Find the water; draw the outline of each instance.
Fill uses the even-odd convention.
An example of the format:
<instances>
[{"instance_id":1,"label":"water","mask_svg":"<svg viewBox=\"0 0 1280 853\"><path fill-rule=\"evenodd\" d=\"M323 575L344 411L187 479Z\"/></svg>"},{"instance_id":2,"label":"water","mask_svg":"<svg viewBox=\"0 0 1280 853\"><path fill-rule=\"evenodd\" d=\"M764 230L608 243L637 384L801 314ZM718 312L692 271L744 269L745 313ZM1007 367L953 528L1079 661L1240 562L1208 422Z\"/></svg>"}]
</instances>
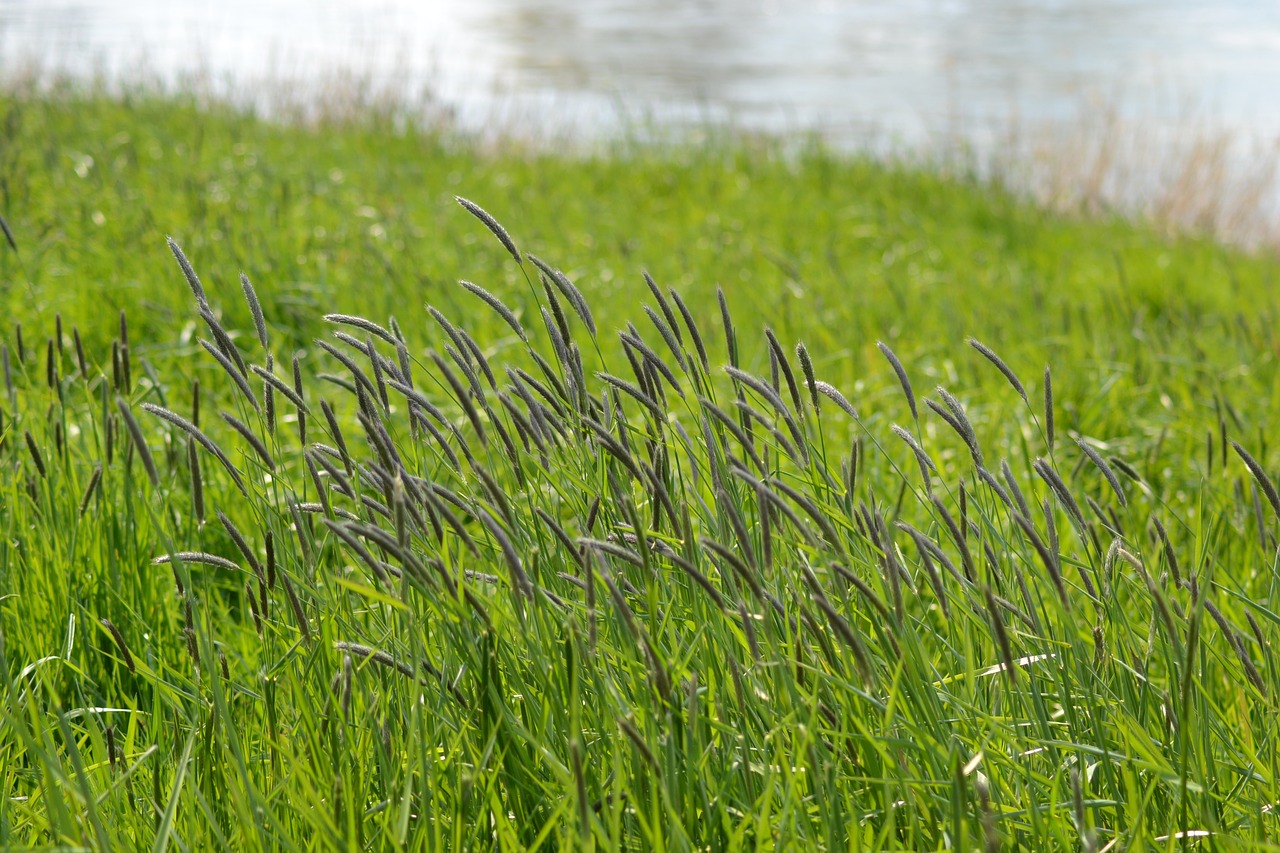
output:
<instances>
[{"instance_id":1,"label":"water","mask_svg":"<svg viewBox=\"0 0 1280 853\"><path fill-rule=\"evenodd\" d=\"M815 131L837 146L911 149L964 145L982 157L1015 151L1025 165L1046 157L1060 161L1052 180L1028 167L1020 171L1027 182L1094 180L1090 192L1151 202L1186 170L1176 159L1210 155L1230 161L1242 184L1256 191L1258 158L1274 158L1280 133L1280 3L1243 0L909 0L870 2L783 0L351 0L0 0L0 71L11 72L35 56L43 68L127 78L141 71L171 82L193 74L241 93L268 79L321 87L335 69L359 72L378 85L408 92L428 87L461 125L473 128L497 124L539 134L607 135L640 118L667 125L712 120L763 132ZM1073 178L1070 159L1092 159Z\"/></svg>"}]
</instances>

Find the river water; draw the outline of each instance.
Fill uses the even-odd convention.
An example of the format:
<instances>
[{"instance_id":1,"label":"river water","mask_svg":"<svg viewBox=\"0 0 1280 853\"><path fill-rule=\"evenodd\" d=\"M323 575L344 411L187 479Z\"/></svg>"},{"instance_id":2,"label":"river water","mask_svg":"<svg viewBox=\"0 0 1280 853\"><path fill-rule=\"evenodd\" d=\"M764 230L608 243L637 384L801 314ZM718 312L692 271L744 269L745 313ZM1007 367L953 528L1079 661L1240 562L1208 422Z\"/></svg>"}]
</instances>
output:
<instances>
[{"instance_id":1,"label":"river water","mask_svg":"<svg viewBox=\"0 0 1280 853\"><path fill-rule=\"evenodd\" d=\"M42 69L129 79L140 74L172 82L194 77L243 94L265 81L290 81L300 90L323 87L340 69L389 91L428 91L462 125L594 139L628 129L719 123L765 133L814 132L837 146L902 151L965 150L983 163L998 159L1039 192L1170 207L1169 195L1210 179L1192 174L1198 169L1253 197L1270 174L1280 138L1280 3L1249 0L785 0L216 0L0 0L0 72L16 73L36 59ZM1275 211L1274 183L1259 208Z\"/></svg>"}]
</instances>

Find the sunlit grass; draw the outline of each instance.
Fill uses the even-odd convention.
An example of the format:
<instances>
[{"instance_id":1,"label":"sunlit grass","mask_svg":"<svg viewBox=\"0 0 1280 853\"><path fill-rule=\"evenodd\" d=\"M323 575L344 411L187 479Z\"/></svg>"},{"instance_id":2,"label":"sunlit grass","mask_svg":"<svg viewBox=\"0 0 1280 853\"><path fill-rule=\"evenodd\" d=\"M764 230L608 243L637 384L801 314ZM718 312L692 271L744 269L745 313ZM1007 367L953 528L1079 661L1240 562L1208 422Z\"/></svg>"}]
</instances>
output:
<instances>
[{"instance_id":1,"label":"sunlit grass","mask_svg":"<svg viewBox=\"0 0 1280 853\"><path fill-rule=\"evenodd\" d=\"M0 207L17 245L0 253L7 372L0 471L0 844L204 848L584 849L897 848L1267 849L1278 833L1276 515L1266 428L1276 413L1274 262L1198 241L1171 242L1130 223L1054 217L963 179L760 143L624 149L590 159L493 149L379 120L294 128L148 95L125 99L7 96ZM168 234L190 259L192 283L164 244Z\"/></svg>"}]
</instances>

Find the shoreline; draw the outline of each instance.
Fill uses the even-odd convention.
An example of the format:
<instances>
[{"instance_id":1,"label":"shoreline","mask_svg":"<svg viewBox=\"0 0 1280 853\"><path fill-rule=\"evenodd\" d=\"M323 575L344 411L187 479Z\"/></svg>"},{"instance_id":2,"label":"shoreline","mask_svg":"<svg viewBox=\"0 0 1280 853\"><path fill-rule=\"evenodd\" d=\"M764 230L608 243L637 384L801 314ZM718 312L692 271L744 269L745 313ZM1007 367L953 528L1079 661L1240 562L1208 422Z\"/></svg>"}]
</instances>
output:
<instances>
[{"instance_id":1,"label":"shoreline","mask_svg":"<svg viewBox=\"0 0 1280 853\"><path fill-rule=\"evenodd\" d=\"M248 85L197 71L170 80L142 69L129 78L52 73L32 65L0 78L0 91L19 97L166 99L289 126L320 128L379 124L403 133L419 133L478 150L520 149L532 156L551 153L588 158L646 149L655 152L701 146L760 147L785 156L818 148L837 158L880 161L890 168L912 168L976 180L1058 213L1074 216L1119 216L1175 236L1208 237L1248 251L1280 251L1280 136L1226 127L1193 114L1144 123L1124 116L1117 104L1082 98L1076 116L1039 124L1011 116L994 128L950 126L929 134L925 142L907 143L875 128L864 130L862 142L834 141L828 131L802 128L762 130L739 125L730 115L657 116L643 107L629 108L609 100L602 131L582 129L602 115L582 116L566 122L544 123L556 98L541 104L494 95L483 110L464 116L427 82L408 90L390 74L338 69L320 78L268 77Z\"/></svg>"}]
</instances>

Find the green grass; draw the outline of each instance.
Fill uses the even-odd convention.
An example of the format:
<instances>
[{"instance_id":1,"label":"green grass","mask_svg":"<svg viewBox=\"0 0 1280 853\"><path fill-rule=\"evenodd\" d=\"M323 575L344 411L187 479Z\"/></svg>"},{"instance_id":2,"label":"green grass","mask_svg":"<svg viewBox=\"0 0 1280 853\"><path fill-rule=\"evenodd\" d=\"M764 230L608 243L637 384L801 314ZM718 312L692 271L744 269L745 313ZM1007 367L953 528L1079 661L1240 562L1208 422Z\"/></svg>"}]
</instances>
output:
<instances>
[{"instance_id":1,"label":"green grass","mask_svg":"<svg viewBox=\"0 0 1280 853\"><path fill-rule=\"evenodd\" d=\"M1199 240L1166 238L1136 223L1054 217L963 176L736 139L568 156L476 141L376 116L318 127L280 127L223 107L137 93L114 98L62 90L0 95L0 207L18 248L0 247L0 298L11 379L0 402L0 846L183 849L1076 849L1273 849L1280 845L1277 514L1268 493L1275 454L1267 433L1278 412L1276 263ZM247 372L252 401L198 341L226 334L220 348L294 386L295 355L306 416L276 390L270 418L261 374ZM454 196L472 198L574 284L543 282L535 262L516 258ZM164 237L172 234L203 281L213 321L204 320ZM227 455L226 465L154 407L191 419L198 386L200 430ZM237 279L250 277L266 318L265 348ZM902 361L918 406L915 417L880 341ZM1028 399L968 339L986 343L1019 379ZM334 311L369 319L381 329L325 321ZM1052 431L1044 400L1045 364L1052 365Z\"/></svg>"}]
</instances>

